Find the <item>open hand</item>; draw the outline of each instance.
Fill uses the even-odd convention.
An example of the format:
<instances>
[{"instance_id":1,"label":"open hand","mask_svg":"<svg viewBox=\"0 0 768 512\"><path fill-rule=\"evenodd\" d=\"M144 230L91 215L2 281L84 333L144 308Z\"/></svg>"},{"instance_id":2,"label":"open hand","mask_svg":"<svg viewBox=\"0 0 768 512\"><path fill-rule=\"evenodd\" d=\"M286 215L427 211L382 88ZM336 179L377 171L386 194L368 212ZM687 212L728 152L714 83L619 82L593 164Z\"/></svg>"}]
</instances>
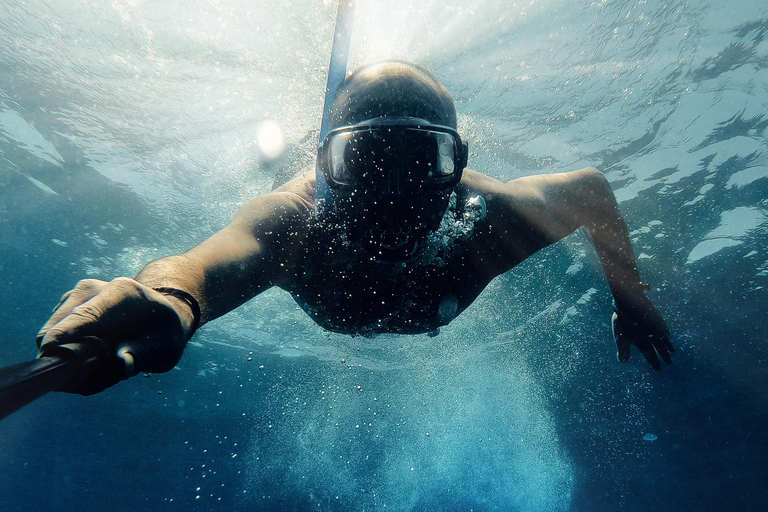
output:
<instances>
[{"instance_id":1,"label":"open hand","mask_svg":"<svg viewBox=\"0 0 768 512\"><path fill-rule=\"evenodd\" d=\"M644 297L638 304L617 308L612 317L612 331L617 344L619 361L623 363L630 359L630 346L635 345L651 366L657 371L661 370L660 357L667 365L672 363L670 353L674 351L669 339L669 329L660 314L649 300Z\"/></svg>"}]
</instances>

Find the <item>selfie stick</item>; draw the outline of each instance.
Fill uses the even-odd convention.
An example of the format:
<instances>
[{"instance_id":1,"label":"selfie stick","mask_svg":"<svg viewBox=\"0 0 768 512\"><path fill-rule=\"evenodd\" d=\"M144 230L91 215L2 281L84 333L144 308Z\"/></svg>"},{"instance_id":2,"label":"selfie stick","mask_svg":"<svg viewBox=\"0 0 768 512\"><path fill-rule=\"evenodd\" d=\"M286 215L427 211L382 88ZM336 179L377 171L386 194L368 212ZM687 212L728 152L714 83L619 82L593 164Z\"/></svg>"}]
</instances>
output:
<instances>
[{"instance_id":1,"label":"selfie stick","mask_svg":"<svg viewBox=\"0 0 768 512\"><path fill-rule=\"evenodd\" d=\"M85 373L90 371L103 356L101 344L93 342L79 342L66 344L50 348L46 352L44 357L0 369L0 420L51 391L58 390L75 382Z\"/></svg>"}]
</instances>

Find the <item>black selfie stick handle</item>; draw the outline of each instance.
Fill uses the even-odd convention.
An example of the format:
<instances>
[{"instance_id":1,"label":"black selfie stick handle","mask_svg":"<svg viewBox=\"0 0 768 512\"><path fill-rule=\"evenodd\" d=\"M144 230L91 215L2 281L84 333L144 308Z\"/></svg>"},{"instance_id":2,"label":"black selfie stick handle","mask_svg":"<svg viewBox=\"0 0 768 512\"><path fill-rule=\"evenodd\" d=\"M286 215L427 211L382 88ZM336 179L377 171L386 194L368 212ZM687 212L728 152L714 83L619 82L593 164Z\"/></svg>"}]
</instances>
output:
<instances>
[{"instance_id":1,"label":"black selfie stick handle","mask_svg":"<svg viewBox=\"0 0 768 512\"><path fill-rule=\"evenodd\" d=\"M44 357L0 369L0 420L49 392L64 388L76 382L93 368L104 355L102 343L85 341L50 347L44 353Z\"/></svg>"}]
</instances>

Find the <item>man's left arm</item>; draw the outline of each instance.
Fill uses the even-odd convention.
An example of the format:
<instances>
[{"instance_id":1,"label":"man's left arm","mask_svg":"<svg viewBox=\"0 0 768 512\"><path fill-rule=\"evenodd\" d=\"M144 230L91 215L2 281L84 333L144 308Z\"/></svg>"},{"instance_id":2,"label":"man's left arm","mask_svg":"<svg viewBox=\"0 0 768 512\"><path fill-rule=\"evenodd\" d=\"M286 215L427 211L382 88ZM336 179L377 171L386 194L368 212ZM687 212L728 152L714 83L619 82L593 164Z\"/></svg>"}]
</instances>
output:
<instances>
[{"instance_id":1,"label":"man's left arm","mask_svg":"<svg viewBox=\"0 0 768 512\"><path fill-rule=\"evenodd\" d=\"M655 370L661 370L660 358L670 365L673 348L669 340L669 331L662 317L645 294L647 288L642 284L626 226L613 193L605 177L594 168L574 172L526 177L509 183L516 214L541 235L552 242L559 240L579 228L583 230L596 250L614 299L615 311L612 318L613 332L617 343L619 360L624 363L630 358L630 345L635 345Z\"/></svg>"}]
</instances>

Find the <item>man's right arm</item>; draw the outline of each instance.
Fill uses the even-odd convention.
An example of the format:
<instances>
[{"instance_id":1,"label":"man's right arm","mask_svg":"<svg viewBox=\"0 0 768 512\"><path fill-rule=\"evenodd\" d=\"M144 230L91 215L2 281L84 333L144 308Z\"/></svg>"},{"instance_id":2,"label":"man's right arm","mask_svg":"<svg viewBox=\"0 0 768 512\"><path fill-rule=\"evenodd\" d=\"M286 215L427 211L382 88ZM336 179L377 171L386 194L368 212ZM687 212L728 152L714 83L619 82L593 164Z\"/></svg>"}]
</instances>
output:
<instances>
[{"instance_id":1,"label":"man's right arm","mask_svg":"<svg viewBox=\"0 0 768 512\"><path fill-rule=\"evenodd\" d=\"M294 193L277 191L253 200L240 209L229 225L196 247L186 253L157 260L150 263L136 275L135 280L152 288L173 288L180 289L190 294L198 301L201 313L200 324L205 323L225 314L278 282L287 275L296 256L296 242L306 224L306 215L312 205L308 200Z\"/></svg>"},{"instance_id":2,"label":"man's right arm","mask_svg":"<svg viewBox=\"0 0 768 512\"><path fill-rule=\"evenodd\" d=\"M160 259L150 263L133 279L121 278L108 282L89 279L80 282L75 289L65 295L37 337L41 356L53 346L88 339L97 339L108 348L111 369L108 373L73 386L69 391L85 394L95 393L139 372L162 372L170 370L178 363L185 344L196 326L221 316L287 276L291 270L296 257L296 240L303 232L307 212L311 206L311 198L287 186L272 193L256 198L240 209L229 225L198 246L184 254Z\"/></svg>"}]
</instances>

